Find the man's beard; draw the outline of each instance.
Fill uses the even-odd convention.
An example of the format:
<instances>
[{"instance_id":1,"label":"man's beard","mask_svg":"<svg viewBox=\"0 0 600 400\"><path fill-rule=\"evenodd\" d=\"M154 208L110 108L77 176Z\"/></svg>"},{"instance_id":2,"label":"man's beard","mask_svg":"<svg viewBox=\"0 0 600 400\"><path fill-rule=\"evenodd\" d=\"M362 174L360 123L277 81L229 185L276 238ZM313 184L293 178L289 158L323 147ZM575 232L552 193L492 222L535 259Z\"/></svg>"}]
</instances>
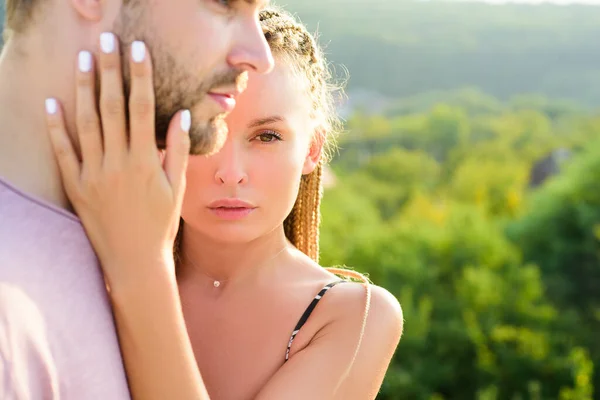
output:
<instances>
[{"instance_id":1,"label":"man's beard","mask_svg":"<svg viewBox=\"0 0 600 400\"><path fill-rule=\"evenodd\" d=\"M161 53L154 60L154 83L156 103L155 124L157 144L159 148L166 148L166 137L169 126L175 113L184 109L192 110L196 106L207 100L208 93L213 89L221 87L239 87L245 74L235 70L216 74L198 83L198 79L187 78L183 75L184 71L177 68L168 53ZM227 125L225 121L226 113L208 116L203 114L202 109L198 109L196 113L192 113L192 123L189 134L191 143L190 154L197 155L209 155L219 150L223 145L227 135ZM166 57L161 61L157 61L161 55ZM164 67L170 64L174 67Z\"/></svg>"},{"instance_id":2,"label":"man's beard","mask_svg":"<svg viewBox=\"0 0 600 400\"><path fill-rule=\"evenodd\" d=\"M123 72L124 93L127 105L130 91L129 49L133 40L142 40L147 46L152 60L155 101L155 132L158 149L166 148L166 139L169 126L173 117L177 112L186 109L191 110L206 100L206 95L215 87L239 87L245 83L246 74L236 69L231 69L205 77L196 76L192 70L186 70L187 63L178 61L160 40L151 33L150 19L145 11L146 5L133 1L122 6L121 14L114 29L114 31L119 39ZM192 113L192 123L189 134L191 143L190 155L207 155L218 151L224 143L227 133L227 127L224 114L206 116L199 113ZM129 114L126 106L127 121ZM100 89L100 80L96 88Z\"/></svg>"}]
</instances>

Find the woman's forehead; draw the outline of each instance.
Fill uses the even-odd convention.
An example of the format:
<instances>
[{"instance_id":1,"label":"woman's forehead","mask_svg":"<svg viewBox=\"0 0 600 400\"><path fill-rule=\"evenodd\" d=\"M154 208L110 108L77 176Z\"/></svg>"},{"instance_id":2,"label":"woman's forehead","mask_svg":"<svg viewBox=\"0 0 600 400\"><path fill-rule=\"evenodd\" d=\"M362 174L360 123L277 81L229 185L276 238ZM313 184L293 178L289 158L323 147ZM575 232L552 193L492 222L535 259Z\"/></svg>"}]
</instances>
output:
<instances>
[{"instance_id":1,"label":"woman's forehead","mask_svg":"<svg viewBox=\"0 0 600 400\"><path fill-rule=\"evenodd\" d=\"M239 111L243 114L253 114L258 112L284 116L297 113L303 115L307 118L310 114L311 106L310 97L307 90L307 80L303 78L301 74L294 72L286 63L276 63L275 68L268 74L249 73L247 88L245 92L240 95L236 109L232 112L232 116Z\"/></svg>"}]
</instances>

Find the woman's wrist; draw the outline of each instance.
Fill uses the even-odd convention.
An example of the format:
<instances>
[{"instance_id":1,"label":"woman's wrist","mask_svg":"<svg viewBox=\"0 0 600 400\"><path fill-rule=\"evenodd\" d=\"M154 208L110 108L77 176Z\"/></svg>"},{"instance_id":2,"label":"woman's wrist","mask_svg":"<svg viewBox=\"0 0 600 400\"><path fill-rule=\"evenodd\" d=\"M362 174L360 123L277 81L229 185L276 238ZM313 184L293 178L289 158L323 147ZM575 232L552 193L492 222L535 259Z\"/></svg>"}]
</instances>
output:
<instances>
[{"instance_id":1,"label":"woman's wrist","mask_svg":"<svg viewBox=\"0 0 600 400\"><path fill-rule=\"evenodd\" d=\"M110 261L112 276L107 276L107 282L109 287L111 299L118 305L123 302L129 302L148 298L150 296L155 296L159 294L174 295L178 295L177 283L175 273L175 264L172 253L154 254L146 253L143 257L139 257L120 259L114 259Z\"/></svg>"}]
</instances>

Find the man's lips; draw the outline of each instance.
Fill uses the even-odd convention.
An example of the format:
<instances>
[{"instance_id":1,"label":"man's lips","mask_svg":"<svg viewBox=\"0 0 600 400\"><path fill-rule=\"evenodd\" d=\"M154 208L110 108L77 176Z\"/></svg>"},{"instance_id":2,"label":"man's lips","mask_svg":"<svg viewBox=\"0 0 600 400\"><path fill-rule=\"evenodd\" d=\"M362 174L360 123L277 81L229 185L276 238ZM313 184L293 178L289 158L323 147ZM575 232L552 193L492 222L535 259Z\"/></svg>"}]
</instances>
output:
<instances>
[{"instance_id":1,"label":"man's lips","mask_svg":"<svg viewBox=\"0 0 600 400\"><path fill-rule=\"evenodd\" d=\"M208 95L226 112L230 112L234 109L236 104L235 97L236 95L232 93L223 93L209 92Z\"/></svg>"}]
</instances>

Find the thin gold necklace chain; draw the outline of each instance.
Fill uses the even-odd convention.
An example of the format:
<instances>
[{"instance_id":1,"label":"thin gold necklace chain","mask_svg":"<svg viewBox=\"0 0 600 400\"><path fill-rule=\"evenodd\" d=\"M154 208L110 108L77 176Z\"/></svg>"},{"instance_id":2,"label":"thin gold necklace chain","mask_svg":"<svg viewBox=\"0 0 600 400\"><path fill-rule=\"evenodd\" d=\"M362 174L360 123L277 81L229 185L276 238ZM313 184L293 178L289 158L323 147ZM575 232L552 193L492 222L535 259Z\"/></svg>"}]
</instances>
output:
<instances>
[{"instance_id":1,"label":"thin gold necklace chain","mask_svg":"<svg viewBox=\"0 0 600 400\"><path fill-rule=\"evenodd\" d=\"M230 279L222 280L218 280L205 273L202 269L198 267L185 251L182 251L182 252L187 260L198 270L204 275L213 281L213 286L218 289L221 285L221 284L226 282ZM275 254L275 255L265 262L269 262L276 258L279 255L287 248L286 244L282 249Z\"/></svg>"}]
</instances>

